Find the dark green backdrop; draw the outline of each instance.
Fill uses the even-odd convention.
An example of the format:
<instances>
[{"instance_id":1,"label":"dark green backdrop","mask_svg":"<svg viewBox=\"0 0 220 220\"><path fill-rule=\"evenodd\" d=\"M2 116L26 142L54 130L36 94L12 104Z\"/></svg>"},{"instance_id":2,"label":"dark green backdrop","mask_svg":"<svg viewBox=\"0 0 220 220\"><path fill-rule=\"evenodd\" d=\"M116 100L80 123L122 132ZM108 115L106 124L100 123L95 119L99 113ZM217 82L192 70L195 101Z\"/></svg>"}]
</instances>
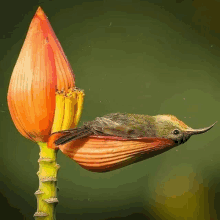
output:
<instances>
[{"instance_id":1,"label":"dark green backdrop","mask_svg":"<svg viewBox=\"0 0 220 220\"><path fill-rule=\"evenodd\" d=\"M129 0L112 0L88 1L83 0L25 1L9 1L1 3L0 59L1 83L0 99L1 141L0 153L1 161L1 216L7 216L3 219L31 219L36 209L36 199L33 193L38 189L38 146L22 137L16 130L8 112L6 97L10 77L32 18L39 5L44 9L60 41L76 75L76 85L86 91L85 103L80 125L84 122L111 112L125 112L154 115L161 114L173 114L190 126L196 128L208 126L219 119L220 102L220 37L219 12L220 4L213 0L184 0L157 0L153 1ZM83 169L59 152L57 161L61 166L58 183L60 190L58 195L57 218L66 220L81 219L92 220L120 218L131 219L192 219L199 220L220 219L219 205L220 201L220 137L218 124L211 131L203 135L191 138L187 143L154 158L111 172L103 174L92 173Z\"/></svg>"}]
</instances>

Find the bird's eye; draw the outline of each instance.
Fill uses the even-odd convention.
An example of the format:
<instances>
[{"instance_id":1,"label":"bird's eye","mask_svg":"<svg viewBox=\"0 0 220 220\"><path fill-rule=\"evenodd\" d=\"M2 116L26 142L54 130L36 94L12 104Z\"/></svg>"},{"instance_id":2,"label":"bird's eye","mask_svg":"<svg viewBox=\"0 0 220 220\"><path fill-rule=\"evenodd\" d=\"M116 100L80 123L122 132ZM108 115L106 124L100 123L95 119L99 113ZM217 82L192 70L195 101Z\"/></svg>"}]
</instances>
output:
<instances>
[{"instance_id":1,"label":"bird's eye","mask_svg":"<svg viewBox=\"0 0 220 220\"><path fill-rule=\"evenodd\" d=\"M178 134L180 133L179 130L175 129L173 132L173 134L177 135Z\"/></svg>"}]
</instances>

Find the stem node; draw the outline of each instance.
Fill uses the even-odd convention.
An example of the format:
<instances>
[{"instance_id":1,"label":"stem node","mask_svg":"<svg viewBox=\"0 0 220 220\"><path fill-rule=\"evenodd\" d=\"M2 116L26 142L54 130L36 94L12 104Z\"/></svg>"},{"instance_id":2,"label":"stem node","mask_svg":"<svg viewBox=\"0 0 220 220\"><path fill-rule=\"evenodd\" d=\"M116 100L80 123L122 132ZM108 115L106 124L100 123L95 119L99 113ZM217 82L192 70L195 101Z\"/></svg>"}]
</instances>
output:
<instances>
[{"instance_id":1,"label":"stem node","mask_svg":"<svg viewBox=\"0 0 220 220\"><path fill-rule=\"evenodd\" d=\"M43 212L35 212L34 217L44 217L48 216L48 214Z\"/></svg>"},{"instance_id":2,"label":"stem node","mask_svg":"<svg viewBox=\"0 0 220 220\"><path fill-rule=\"evenodd\" d=\"M59 202L57 198L54 198L52 197L48 199L43 200L46 202L49 203L58 203Z\"/></svg>"}]
</instances>

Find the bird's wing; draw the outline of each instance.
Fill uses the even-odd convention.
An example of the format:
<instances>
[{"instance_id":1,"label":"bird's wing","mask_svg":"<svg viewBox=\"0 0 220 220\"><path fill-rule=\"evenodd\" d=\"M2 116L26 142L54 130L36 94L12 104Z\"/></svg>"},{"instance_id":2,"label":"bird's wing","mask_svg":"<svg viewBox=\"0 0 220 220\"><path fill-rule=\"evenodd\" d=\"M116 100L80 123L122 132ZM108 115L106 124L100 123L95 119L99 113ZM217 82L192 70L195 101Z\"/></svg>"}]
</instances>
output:
<instances>
[{"instance_id":1,"label":"bird's wing","mask_svg":"<svg viewBox=\"0 0 220 220\"><path fill-rule=\"evenodd\" d=\"M64 144L69 142L75 140L93 135L103 136L107 136L120 137L127 139L136 139L148 137L155 137L155 130L150 123L146 116L142 115L137 115L117 113L112 113L102 117L98 117L93 121L85 123L82 127L77 128L65 131L56 132L50 136L49 142L54 146L52 143L55 143L56 146Z\"/></svg>"},{"instance_id":2,"label":"bird's wing","mask_svg":"<svg viewBox=\"0 0 220 220\"><path fill-rule=\"evenodd\" d=\"M142 137L152 136L152 134L147 134L147 132L146 128L149 127L149 131L151 131L150 126L146 126L147 120L143 119L141 122L140 118L143 115L136 115L136 117L130 114L113 113L102 117L98 117L93 121L88 123L88 124L95 135L105 135L116 136L131 139Z\"/></svg>"},{"instance_id":3,"label":"bird's wing","mask_svg":"<svg viewBox=\"0 0 220 220\"><path fill-rule=\"evenodd\" d=\"M90 128L83 126L81 127L69 130L57 132L51 135L50 139L54 139L54 141L55 145L59 145L64 144L73 140L74 140L85 137L92 135L93 133Z\"/></svg>"},{"instance_id":4,"label":"bird's wing","mask_svg":"<svg viewBox=\"0 0 220 220\"><path fill-rule=\"evenodd\" d=\"M108 118L109 115L101 117L98 117L93 121L85 123L84 122L84 126L81 127L68 130L56 132L50 135L49 142L48 144L49 148L57 148L58 145L62 145L75 140L92 135L107 136L105 135L117 136L117 131L122 130L126 130L126 126L121 125L121 123L117 122L118 120Z\"/></svg>"}]
</instances>

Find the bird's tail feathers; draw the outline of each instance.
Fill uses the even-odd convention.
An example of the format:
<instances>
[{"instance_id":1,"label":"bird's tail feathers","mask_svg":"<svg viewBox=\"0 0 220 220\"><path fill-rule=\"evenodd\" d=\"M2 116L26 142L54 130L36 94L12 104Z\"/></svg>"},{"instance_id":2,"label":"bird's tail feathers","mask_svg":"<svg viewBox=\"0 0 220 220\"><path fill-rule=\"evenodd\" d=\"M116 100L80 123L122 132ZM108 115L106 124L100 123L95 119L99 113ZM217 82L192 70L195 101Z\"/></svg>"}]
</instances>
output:
<instances>
[{"instance_id":1,"label":"bird's tail feathers","mask_svg":"<svg viewBox=\"0 0 220 220\"><path fill-rule=\"evenodd\" d=\"M83 126L82 127L76 128L69 130L61 131L53 133L50 137L48 143L48 147L50 148L57 149L59 148L58 145L62 145L74 140L80 139L81 138L86 137L93 134L92 130L89 127Z\"/></svg>"},{"instance_id":2,"label":"bird's tail feathers","mask_svg":"<svg viewBox=\"0 0 220 220\"><path fill-rule=\"evenodd\" d=\"M93 133L89 127L82 126L84 127L77 128L70 130L69 131L67 134L61 137L55 141L55 145L59 145L64 144L70 141L82 138L90 135L93 134Z\"/></svg>"}]
</instances>

